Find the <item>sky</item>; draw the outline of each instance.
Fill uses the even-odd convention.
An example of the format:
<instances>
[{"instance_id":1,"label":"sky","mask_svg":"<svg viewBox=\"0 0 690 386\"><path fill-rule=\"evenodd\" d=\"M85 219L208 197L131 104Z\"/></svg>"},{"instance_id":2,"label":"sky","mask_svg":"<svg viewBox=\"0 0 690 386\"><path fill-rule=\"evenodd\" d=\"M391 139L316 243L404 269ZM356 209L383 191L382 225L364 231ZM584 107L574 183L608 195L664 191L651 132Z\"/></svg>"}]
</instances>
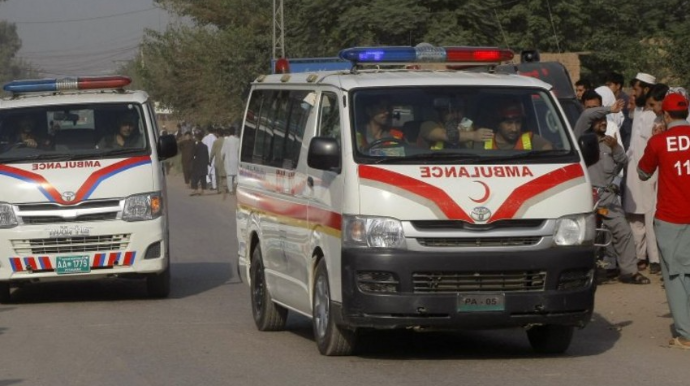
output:
<instances>
[{"instance_id":1,"label":"sky","mask_svg":"<svg viewBox=\"0 0 690 386\"><path fill-rule=\"evenodd\" d=\"M18 36L22 42L22 47L17 56L30 62L36 67L41 68L41 76L81 76L111 74L124 62L134 57L143 38L145 28L161 32L165 30L168 24L176 21L175 16L171 16L164 10L155 7L153 0L8 0L0 3L0 19L16 24Z\"/></svg>"}]
</instances>

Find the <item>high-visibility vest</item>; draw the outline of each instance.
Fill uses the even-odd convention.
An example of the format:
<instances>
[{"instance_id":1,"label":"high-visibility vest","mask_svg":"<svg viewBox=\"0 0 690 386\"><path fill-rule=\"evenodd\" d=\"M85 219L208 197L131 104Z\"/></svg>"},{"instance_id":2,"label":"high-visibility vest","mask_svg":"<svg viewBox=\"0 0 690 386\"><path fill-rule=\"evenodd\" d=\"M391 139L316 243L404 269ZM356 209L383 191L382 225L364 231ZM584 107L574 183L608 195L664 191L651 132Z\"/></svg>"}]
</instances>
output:
<instances>
[{"instance_id":1,"label":"high-visibility vest","mask_svg":"<svg viewBox=\"0 0 690 386\"><path fill-rule=\"evenodd\" d=\"M513 149L518 150L532 150L532 142L533 132L526 132L521 135L519 141L517 141ZM489 140L485 141L484 145L484 149L489 150L494 149L498 149L495 140L495 135Z\"/></svg>"},{"instance_id":2,"label":"high-visibility vest","mask_svg":"<svg viewBox=\"0 0 690 386\"><path fill-rule=\"evenodd\" d=\"M364 135L358 131L356 134L357 143L359 148L362 148L368 145L368 142L366 138L366 135ZM388 130L388 134L393 138L401 140L404 138L404 133L400 130L393 128Z\"/></svg>"}]
</instances>

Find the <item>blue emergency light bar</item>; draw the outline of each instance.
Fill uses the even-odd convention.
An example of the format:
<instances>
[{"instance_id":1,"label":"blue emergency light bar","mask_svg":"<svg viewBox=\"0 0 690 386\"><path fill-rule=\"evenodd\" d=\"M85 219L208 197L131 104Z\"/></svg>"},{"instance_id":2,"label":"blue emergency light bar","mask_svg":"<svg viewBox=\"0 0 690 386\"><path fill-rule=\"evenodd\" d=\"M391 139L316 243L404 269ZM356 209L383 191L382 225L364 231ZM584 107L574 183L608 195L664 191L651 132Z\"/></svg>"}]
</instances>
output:
<instances>
[{"instance_id":1,"label":"blue emergency light bar","mask_svg":"<svg viewBox=\"0 0 690 386\"><path fill-rule=\"evenodd\" d=\"M494 64L512 60L514 56L513 50L490 47L437 47L429 45L420 45L415 47L356 47L343 50L339 53L339 57L354 64L399 63L417 63L421 62L446 63Z\"/></svg>"},{"instance_id":2,"label":"blue emergency light bar","mask_svg":"<svg viewBox=\"0 0 690 386\"><path fill-rule=\"evenodd\" d=\"M72 77L57 79L40 79L18 80L7 83L3 86L3 90L13 93L46 92L73 90L102 89L109 88L121 88L130 84L131 78L124 76L104 76L102 77Z\"/></svg>"}]
</instances>

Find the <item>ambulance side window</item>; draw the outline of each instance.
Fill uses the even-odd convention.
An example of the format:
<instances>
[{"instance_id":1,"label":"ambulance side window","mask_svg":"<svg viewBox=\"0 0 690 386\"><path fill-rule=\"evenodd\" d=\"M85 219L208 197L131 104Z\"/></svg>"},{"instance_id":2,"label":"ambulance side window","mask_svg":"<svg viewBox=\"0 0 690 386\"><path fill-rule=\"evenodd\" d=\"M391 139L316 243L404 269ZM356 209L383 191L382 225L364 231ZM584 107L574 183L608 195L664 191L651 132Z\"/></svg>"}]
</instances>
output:
<instances>
[{"instance_id":1,"label":"ambulance side window","mask_svg":"<svg viewBox=\"0 0 690 386\"><path fill-rule=\"evenodd\" d=\"M255 90L252 94L245 120L241 154L242 161L288 169L294 169L298 161L304 133L311 110L314 97L314 91L298 90ZM310 99L312 103L307 103Z\"/></svg>"},{"instance_id":2,"label":"ambulance side window","mask_svg":"<svg viewBox=\"0 0 690 386\"><path fill-rule=\"evenodd\" d=\"M315 99L314 92L298 90L290 91L290 102L288 122L288 132L285 141L285 153L282 165L283 168L292 169L296 168L299 158L300 150L302 145L304 132L306 127L309 116L311 112L313 101Z\"/></svg>"},{"instance_id":3,"label":"ambulance side window","mask_svg":"<svg viewBox=\"0 0 690 386\"><path fill-rule=\"evenodd\" d=\"M339 145L341 141L341 125L339 104L337 96L335 93L327 92L323 92L320 103L319 120L319 135L335 138L338 142Z\"/></svg>"}]
</instances>

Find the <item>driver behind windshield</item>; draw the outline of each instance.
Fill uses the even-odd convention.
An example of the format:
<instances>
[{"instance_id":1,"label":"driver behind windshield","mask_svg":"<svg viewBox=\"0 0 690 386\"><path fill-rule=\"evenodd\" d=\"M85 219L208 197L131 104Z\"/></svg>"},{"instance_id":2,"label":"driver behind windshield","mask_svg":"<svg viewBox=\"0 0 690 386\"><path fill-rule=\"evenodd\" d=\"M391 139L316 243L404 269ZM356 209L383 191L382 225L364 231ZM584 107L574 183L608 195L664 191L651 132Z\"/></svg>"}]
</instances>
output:
<instances>
[{"instance_id":1,"label":"driver behind windshield","mask_svg":"<svg viewBox=\"0 0 690 386\"><path fill-rule=\"evenodd\" d=\"M367 151L374 145L380 144L382 146L388 145L384 139L391 138L390 144L397 144L403 141L403 132L397 129L390 127L390 123L391 107L389 101L385 99L379 99L364 109L367 116L367 122L364 126L364 130L358 130L356 134L357 140L357 146L360 151Z\"/></svg>"},{"instance_id":2,"label":"driver behind windshield","mask_svg":"<svg viewBox=\"0 0 690 386\"><path fill-rule=\"evenodd\" d=\"M488 150L492 149L509 150L552 150L553 146L549 141L530 131L523 131L523 124L525 117L522 106L519 100L510 98L498 101L495 106L495 114L493 115L497 120L495 133L492 138L488 139L482 144L484 149Z\"/></svg>"},{"instance_id":3,"label":"driver behind windshield","mask_svg":"<svg viewBox=\"0 0 690 386\"><path fill-rule=\"evenodd\" d=\"M22 116L18 122L18 132L16 140L17 147L24 147L42 149L48 149L51 147L51 143L50 139L41 137L37 133L36 121L30 116Z\"/></svg>"}]
</instances>

